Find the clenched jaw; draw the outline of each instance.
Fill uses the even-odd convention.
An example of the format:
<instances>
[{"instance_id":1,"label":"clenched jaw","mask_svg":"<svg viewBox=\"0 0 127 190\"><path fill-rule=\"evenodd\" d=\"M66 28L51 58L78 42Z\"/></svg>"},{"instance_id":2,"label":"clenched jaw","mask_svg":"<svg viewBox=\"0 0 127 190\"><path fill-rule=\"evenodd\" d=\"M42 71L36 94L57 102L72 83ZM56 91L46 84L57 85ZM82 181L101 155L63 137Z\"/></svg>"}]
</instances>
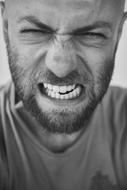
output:
<instances>
[{"instance_id":1,"label":"clenched jaw","mask_svg":"<svg viewBox=\"0 0 127 190\"><path fill-rule=\"evenodd\" d=\"M45 86L42 86L42 84L40 84L40 89L42 93L43 93L47 96L55 99L64 100L69 100L77 98L81 95L82 90L82 86L77 84L77 85L60 86L57 86L50 84L44 83L43 85Z\"/></svg>"}]
</instances>

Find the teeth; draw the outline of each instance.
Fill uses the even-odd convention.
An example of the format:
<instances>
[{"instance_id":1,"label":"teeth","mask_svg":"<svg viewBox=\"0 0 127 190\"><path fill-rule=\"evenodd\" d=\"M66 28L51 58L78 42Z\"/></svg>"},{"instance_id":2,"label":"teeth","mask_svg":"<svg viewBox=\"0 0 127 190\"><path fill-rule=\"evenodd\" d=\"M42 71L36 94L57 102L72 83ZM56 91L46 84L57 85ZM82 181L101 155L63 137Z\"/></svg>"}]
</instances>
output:
<instances>
[{"instance_id":1,"label":"teeth","mask_svg":"<svg viewBox=\"0 0 127 190\"><path fill-rule=\"evenodd\" d=\"M56 99L60 99L60 94L58 93L56 93L55 97Z\"/></svg>"},{"instance_id":2,"label":"teeth","mask_svg":"<svg viewBox=\"0 0 127 190\"><path fill-rule=\"evenodd\" d=\"M74 90L75 86L76 85L64 86L55 86L50 84L44 83L44 87L49 90L54 91L56 93L66 93L68 90L68 92Z\"/></svg>"},{"instance_id":3,"label":"teeth","mask_svg":"<svg viewBox=\"0 0 127 190\"><path fill-rule=\"evenodd\" d=\"M52 90L51 95L52 96L50 97L55 98L55 94Z\"/></svg>"},{"instance_id":4,"label":"teeth","mask_svg":"<svg viewBox=\"0 0 127 190\"><path fill-rule=\"evenodd\" d=\"M51 96L52 92L47 90L46 93L49 95L47 96Z\"/></svg>"},{"instance_id":5,"label":"teeth","mask_svg":"<svg viewBox=\"0 0 127 190\"><path fill-rule=\"evenodd\" d=\"M60 87L59 90L60 93L66 93L67 91L67 86L62 86L64 87Z\"/></svg>"},{"instance_id":6,"label":"teeth","mask_svg":"<svg viewBox=\"0 0 127 190\"><path fill-rule=\"evenodd\" d=\"M73 93L72 91L69 95L69 98L72 99L73 97Z\"/></svg>"},{"instance_id":7,"label":"teeth","mask_svg":"<svg viewBox=\"0 0 127 190\"><path fill-rule=\"evenodd\" d=\"M53 89L53 86L50 84L49 85L48 83L47 88L51 90Z\"/></svg>"},{"instance_id":8,"label":"teeth","mask_svg":"<svg viewBox=\"0 0 127 190\"><path fill-rule=\"evenodd\" d=\"M46 83L44 83L44 87L47 88L48 86L48 84Z\"/></svg>"},{"instance_id":9,"label":"teeth","mask_svg":"<svg viewBox=\"0 0 127 190\"><path fill-rule=\"evenodd\" d=\"M48 84L44 84L44 86L46 89L46 94L50 97L57 99L66 100L75 98L79 96L81 92L81 88L79 85L76 89L75 86L76 85L71 86L67 86L69 87L65 86L61 87L57 86L53 86ZM68 92L66 91L71 91L71 92L67 94L60 94L60 92L63 93ZM70 90L74 90L72 91Z\"/></svg>"},{"instance_id":10,"label":"teeth","mask_svg":"<svg viewBox=\"0 0 127 190\"><path fill-rule=\"evenodd\" d=\"M54 92L59 92L59 86L53 86L52 88Z\"/></svg>"},{"instance_id":11,"label":"teeth","mask_svg":"<svg viewBox=\"0 0 127 190\"><path fill-rule=\"evenodd\" d=\"M69 86L67 87L67 91L70 91L74 89L75 87L75 85L71 86Z\"/></svg>"}]
</instances>

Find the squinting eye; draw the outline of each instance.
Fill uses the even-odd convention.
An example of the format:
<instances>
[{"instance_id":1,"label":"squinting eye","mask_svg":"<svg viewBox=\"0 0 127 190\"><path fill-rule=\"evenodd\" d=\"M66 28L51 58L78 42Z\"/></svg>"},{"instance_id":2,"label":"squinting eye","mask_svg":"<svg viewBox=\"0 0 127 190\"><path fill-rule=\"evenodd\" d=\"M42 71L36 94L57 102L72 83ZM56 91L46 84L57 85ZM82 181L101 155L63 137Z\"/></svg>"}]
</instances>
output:
<instances>
[{"instance_id":1,"label":"squinting eye","mask_svg":"<svg viewBox=\"0 0 127 190\"><path fill-rule=\"evenodd\" d=\"M87 36L91 38L101 38L106 39L107 38L104 34L100 33L88 32L83 34L85 35L83 36Z\"/></svg>"},{"instance_id":2,"label":"squinting eye","mask_svg":"<svg viewBox=\"0 0 127 190\"><path fill-rule=\"evenodd\" d=\"M23 29L19 32L22 33L37 33L41 34L39 33L44 34L51 34L51 31L46 30L44 29L45 30L41 29L43 30L35 29Z\"/></svg>"},{"instance_id":3,"label":"squinting eye","mask_svg":"<svg viewBox=\"0 0 127 190\"><path fill-rule=\"evenodd\" d=\"M74 36L80 37L83 36L81 37L86 37L90 39L95 39L99 38L103 39L107 39L106 35L102 33L97 32L93 32L79 31L81 32L76 32L75 31Z\"/></svg>"}]
</instances>

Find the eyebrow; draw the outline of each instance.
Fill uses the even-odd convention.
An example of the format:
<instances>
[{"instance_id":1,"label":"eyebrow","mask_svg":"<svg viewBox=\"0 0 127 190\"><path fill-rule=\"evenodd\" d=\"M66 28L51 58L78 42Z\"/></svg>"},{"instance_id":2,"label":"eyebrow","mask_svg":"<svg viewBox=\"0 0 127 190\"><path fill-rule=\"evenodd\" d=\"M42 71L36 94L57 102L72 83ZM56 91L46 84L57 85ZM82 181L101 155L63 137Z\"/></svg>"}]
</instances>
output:
<instances>
[{"instance_id":1,"label":"eyebrow","mask_svg":"<svg viewBox=\"0 0 127 190\"><path fill-rule=\"evenodd\" d=\"M70 34L77 35L81 35L85 32L91 31L97 29L107 29L112 31L113 25L113 24L107 21L96 21L95 23L81 27L80 27L76 29L71 32L68 33ZM44 29L50 32L57 32L58 30L57 28L56 30L51 27L48 25L39 20L38 18L32 15L28 16L25 16L19 19L18 22L19 23L23 22L21 21L26 21L30 23L35 25L37 27L44 30Z\"/></svg>"},{"instance_id":2,"label":"eyebrow","mask_svg":"<svg viewBox=\"0 0 127 190\"><path fill-rule=\"evenodd\" d=\"M53 28L52 28L46 24L42 22L37 18L34 16L27 16L20 18L18 21L18 23L20 23L24 21L26 21L31 24L33 24L37 27L44 30L44 29L50 32L54 32Z\"/></svg>"}]
</instances>

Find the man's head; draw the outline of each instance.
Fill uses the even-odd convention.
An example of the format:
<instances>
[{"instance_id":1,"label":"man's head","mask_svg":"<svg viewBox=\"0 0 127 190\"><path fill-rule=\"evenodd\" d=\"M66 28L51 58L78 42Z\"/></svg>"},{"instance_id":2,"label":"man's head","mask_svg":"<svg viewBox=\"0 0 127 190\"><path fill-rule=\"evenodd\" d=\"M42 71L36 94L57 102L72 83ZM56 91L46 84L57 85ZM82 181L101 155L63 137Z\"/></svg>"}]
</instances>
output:
<instances>
[{"instance_id":1,"label":"man's head","mask_svg":"<svg viewBox=\"0 0 127 190\"><path fill-rule=\"evenodd\" d=\"M72 133L81 129L85 126L85 122L89 119L97 105L99 103L106 92L113 72L115 56L123 25L126 17L126 13L124 13L124 6L125 0L21 0L6 0L6 2L2 4L2 10L5 40L6 41L10 68L12 76L16 89L17 96L22 100L26 109L41 123L42 127L47 129L48 131L58 133Z\"/></svg>"}]
</instances>

